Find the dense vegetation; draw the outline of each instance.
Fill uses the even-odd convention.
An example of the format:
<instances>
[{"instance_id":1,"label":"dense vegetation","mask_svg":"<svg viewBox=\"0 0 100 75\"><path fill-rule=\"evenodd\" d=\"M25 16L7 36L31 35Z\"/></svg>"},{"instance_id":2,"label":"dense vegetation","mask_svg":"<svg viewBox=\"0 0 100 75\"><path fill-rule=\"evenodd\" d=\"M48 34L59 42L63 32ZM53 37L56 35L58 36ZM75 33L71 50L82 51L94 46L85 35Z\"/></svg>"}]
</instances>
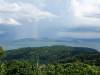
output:
<instances>
[{"instance_id":1,"label":"dense vegetation","mask_svg":"<svg viewBox=\"0 0 100 75\"><path fill-rule=\"evenodd\" d=\"M39 55L37 56L41 57L39 58L44 61L45 60L51 59L54 58L54 60L55 60L54 56L55 57L59 56L59 58L64 59L64 58L78 55L82 54L86 54L87 52L87 54L96 53L97 51L93 49L85 48L77 48L62 46L52 46L50 47L46 47L32 48L31 47L27 48L23 48L12 50L6 51L6 57L5 55L4 59L9 60L20 60L18 59L24 60L22 59L29 60L34 60L35 56Z\"/></svg>"},{"instance_id":2,"label":"dense vegetation","mask_svg":"<svg viewBox=\"0 0 100 75\"><path fill-rule=\"evenodd\" d=\"M10 62L4 63L0 65L0 75L100 75L100 67L92 66L86 64L80 63L71 63L67 64L69 63L65 64L45 64L47 65L43 64L37 65L38 64L34 65L36 64L31 64L30 62L22 61L14 61Z\"/></svg>"},{"instance_id":3,"label":"dense vegetation","mask_svg":"<svg viewBox=\"0 0 100 75\"><path fill-rule=\"evenodd\" d=\"M39 58L39 62L42 63L57 63L55 62L64 63L68 63L72 62L79 61L87 63L96 64L100 65L99 63L100 61L100 53L94 49L89 48L77 47L57 46L51 46L47 47L38 47L34 48L30 47L26 48L22 48L13 50L10 50L5 52L5 57L1 60L7 60L7 61L11 60L9 61L14 60L25 60L33 62L37 61L36 60L38 56ZM93 63L90 62L92 61Z\"/></svg>"},{"instance_id":4,"label":"dense vegetation","mask_svg":"<svg viewBox=\"0 0 100 75\"><path fill-rule=\"evenodd\" d=\"M97 50L89 48L77 47L58 46L52 46L50 47L40 47L32 48L30 47L26 48L22 48L13 50L9 50L4 52L2 48L0 48L0 55L2 55L0 66L0 75L100 75L100 54Z\"/></svg>"}]
</instances>

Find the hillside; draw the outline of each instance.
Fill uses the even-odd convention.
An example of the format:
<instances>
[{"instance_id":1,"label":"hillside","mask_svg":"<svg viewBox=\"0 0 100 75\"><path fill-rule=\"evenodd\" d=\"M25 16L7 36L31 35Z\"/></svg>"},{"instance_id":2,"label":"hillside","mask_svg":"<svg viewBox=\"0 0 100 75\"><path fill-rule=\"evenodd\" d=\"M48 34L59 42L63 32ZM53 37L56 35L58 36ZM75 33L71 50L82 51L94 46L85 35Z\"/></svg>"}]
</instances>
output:
<instances>
[{"instance_id":1,"label":"hillside","mask_svg":"<svg viewBox=\"0 0 100 75\"><path fill-rule=\"evenodd\" d=\"M39 58L39 62L42 63L57 63L55 62L64 63L71 62L75 61L74 62L78 60L79 61L86 62L84 61L91 60L87 62L89 63L90 61L94 61L95 58L95 61L99 59L100 55L98 51L94 49L82 47L78 47L62 46L47 46L45 47L35 47L35 48L33 47L21 48L13 50L9 50L5 52L5 57L1 59L4 60L9 60L7 61L12 60L26 60L34 62L36 62L37 57ZM82 60L78 59L80 58L85 58ZM86 58L86 56L87 56L89 55L91 56ZM89 59L90 58L92 59Z\"/></svg>"}]
</instances>

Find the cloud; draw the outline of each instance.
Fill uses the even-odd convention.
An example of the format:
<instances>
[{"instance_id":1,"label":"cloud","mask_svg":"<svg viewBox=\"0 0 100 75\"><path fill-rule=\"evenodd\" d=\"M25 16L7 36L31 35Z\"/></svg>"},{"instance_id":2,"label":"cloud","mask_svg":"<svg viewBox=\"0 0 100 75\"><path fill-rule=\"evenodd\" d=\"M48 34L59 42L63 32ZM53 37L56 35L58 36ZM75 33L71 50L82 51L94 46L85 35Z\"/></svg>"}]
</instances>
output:
<instances>
[{"instance_id":1,"label":"cloud","mask_svg":"<svg viewBox=\"0 0 100 75\"><path fill-rule=\"evenodd\" d=\"M19 25L21 24L14 19L12 18L5 19L7 18L0 18L0 24L13 25Z\"/></svg>"},{"instance_id":2,"label":"cloud","mask_svg":"<svg viewBox=\"0 0 100 75\"><path fill-rule=\"evenodd\" d=\"M0 1L0 18L6 18L0 21L7 22L13 24L15 23L16 25L16 21L15 20L19 21L20 24L20 21L25 20L25 22L30 22L31 19L31 22L38 21L42 19L50 19L56 17L56 15L55 15L50 12L43 10L42 10L35 5L31 3L26 3L18 2L14 2Z\"/></svg>"},{"instance_id":3,"label":"cloud","mask_svg":"<svg viewBox=\"0 0 100 75\"><path fill-rule=\"evenodd\" d=\"M96 17L97 13L98 14L100 14L100 0L90 0L92 1L88 0L72 0L71 2L73 7L74 13L75 16L80 17L87 17L91 16L91 18L94 17ZM98 15L98 16L99 16L100 15Z\"/></svg>"},{"instance_id":4,"label":"cloud","mask_svg":"<svg viewBox=\"0 0 100 75\"><path fill-rule=\"evenodd\" d=\"M100 32L59 32L57 33L58 37L67 37L80 38L87 38L85 39L90 38L100 38Z\"/></svg>"},{"instance_id":5,"label":"cloud","mask_svg":"<svg viewBox=\"0 0 100 75\"><path fill-rule=\"evenodd\" d=\"M100 25L100 16L99 18L100 10L100 0L90 0L92 1L88 0L71 0L70 3L70 8L68 9L70 9L72 24L73 22L73 26L78 26L76 27L84 25L85 26L91 26L89 27L94 26L99 26L100 27L99 23Z\"/></svg>"},{"instance_id":6,"label":"cloud","mask_svg":"<svg viewBox=\"0 0 100 75\"><path fill-rule=\"evenodd\" d=\"M80 26L78 27L73 28L75 27L72 28L66 28L62 30L65 32L100 32L100 27L94 26L89 27L87 26L88 27Z\"/></svg>"}]
</instances>

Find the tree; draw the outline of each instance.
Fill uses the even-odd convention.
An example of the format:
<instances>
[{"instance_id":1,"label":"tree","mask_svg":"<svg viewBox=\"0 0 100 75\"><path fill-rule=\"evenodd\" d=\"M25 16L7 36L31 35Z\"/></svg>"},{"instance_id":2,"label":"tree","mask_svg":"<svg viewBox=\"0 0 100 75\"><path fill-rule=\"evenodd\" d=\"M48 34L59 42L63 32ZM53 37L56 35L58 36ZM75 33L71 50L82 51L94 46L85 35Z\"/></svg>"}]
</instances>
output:
<instances>
[{"instance_id":1,"label":"tree","mask_svg":"<svg viewBox=\"0 0 100 75\"><path fill-rule=\"evenodd\" d=\"M18 60L15 61L7 62L6 67L7 65L6 73L7 71L6 75L34 75L34 70L33 72L32 66L29 62L25 61L16 61Z\"/></svg>"},{"instance_id":2,"label":"tree","mask_svg":"<svg viewBox=\"0 0 100 75\"><path fill-rule=\"evenodd\" d=\"M0 57L3 55L4 51L2 47L0 47Z\"/></svg>"}]
</instances>

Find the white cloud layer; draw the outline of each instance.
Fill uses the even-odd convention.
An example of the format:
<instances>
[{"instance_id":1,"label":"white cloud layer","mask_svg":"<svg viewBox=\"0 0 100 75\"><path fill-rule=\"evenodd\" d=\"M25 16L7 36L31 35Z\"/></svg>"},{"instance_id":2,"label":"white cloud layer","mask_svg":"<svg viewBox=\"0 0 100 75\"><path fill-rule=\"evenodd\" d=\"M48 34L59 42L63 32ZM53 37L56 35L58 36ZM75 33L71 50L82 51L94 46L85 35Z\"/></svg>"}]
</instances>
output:
<instances>
[{"instance_id":1,"label":"white cloud layer","mask_svg":"<svg viewBox=\"0 0 100 75\"><path fill-rule=\"evenodd\" d=\"M0 18L0 24L13 25L19 25L21 24L14 19L12 18L4 19L6 18L2 19L4 18Z\"/></svg>"},{"instance_id":2,"label":"white cloud layer","mask_svg":"<svg viewBox=\"0 0 100 75\"><path fill-rule=\"evenodd\" d=\"M18 2L20 3L16 2L18 3L14 2L16 3L13 2L13 3L5 1L0 1L0 16L1 20L0 18L0 23L6 23L11 24L9 23L14 24L18 24L15 20L19 21L19 22L23 20L27 21L25 22L30 22L31 19L31 22L38 21L42 19L52 18L57 17L55 15L47 11L42 10L38 8L38 7L31 3L26 3Z\"/></svg>"},{"instance_id":3,"label":"white cloud layer","mask_svg":"<svg viewBox=\"0 0 100 75\"><path fill-rule=\"evenodd\" d=\"M99 23L100 25L100 0L71 0L71 7L74 17L74 21L77 25L78 23L80 24L84 24L87 25L85 24L89 25L87 24L94 25L100 26Z\"/></svg>"},{"instance_id":4,"label":"white cloud layer","mask_svg":"<svg viewBox=\"0 0 100 75\"><path fill-rule=\"evenodd\" d=\"M100 14L100 0L90 0L92 1L88 0L72 0L72 2L71 2L73 7L74 15L78 17L82 17L90 15L97 14L97 13Z\"/></svg>"}]
</instances>

